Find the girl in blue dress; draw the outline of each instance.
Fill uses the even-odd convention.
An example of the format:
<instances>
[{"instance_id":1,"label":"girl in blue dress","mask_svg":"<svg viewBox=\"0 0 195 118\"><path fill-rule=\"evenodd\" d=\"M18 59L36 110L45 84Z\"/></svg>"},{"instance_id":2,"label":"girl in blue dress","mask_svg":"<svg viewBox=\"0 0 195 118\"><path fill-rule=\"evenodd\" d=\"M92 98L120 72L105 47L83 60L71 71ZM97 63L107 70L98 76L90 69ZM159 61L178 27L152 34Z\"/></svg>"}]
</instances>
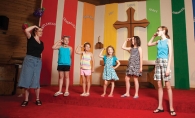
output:
<instances>
[{"instance_id":1,"label":"girl in blue dress","mask_svg":"<svg viewBox=\"0 0 195 118\"><path fill-rule=\"evenodd\" d=\"M113 47L112 46L108 46L106 49L106 55L103 56L102 54L105 49L102 50L99 55L100 58L103 58L104 62L104 66L103 79L104 79L103 94L100 96L104 97L106 93L107 85L108 87L108 82L111 82L111 91L109 95L107 96L109 97L113 97L113 93L114 87L115 86L114 81L119 80L119 79L115 71L115 70L120 64L119 60L117 59L115 55L115 51Z\"/></svg>"}]
</instances>

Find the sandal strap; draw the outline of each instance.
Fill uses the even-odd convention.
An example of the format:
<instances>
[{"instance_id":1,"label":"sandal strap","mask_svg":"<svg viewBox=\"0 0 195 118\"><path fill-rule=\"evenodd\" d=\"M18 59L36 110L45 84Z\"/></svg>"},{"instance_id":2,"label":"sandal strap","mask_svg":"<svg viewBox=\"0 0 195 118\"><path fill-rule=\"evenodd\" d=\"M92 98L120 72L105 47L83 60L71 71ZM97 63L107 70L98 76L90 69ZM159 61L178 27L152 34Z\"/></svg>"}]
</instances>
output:
<instances>
[{"instance_id":1,"label":"sandal strap","mask_svg":"<svg viewBox=\"0 0 195 118\"><path fill-rule=\"evenodd\" d=\"M36 100L36 105L42 105L42 102L40 100Z\"/></svg>"},{"instance_id":2,"label":"sandal strap","mask_svg":"<svg viewBox=\"0 0 195 118\"><path fill-rule=\"evenodd\" d=\"M28 101L23 101L21 105L22 106L27 106L28 105Z\"/></svg>"}]
</instances>

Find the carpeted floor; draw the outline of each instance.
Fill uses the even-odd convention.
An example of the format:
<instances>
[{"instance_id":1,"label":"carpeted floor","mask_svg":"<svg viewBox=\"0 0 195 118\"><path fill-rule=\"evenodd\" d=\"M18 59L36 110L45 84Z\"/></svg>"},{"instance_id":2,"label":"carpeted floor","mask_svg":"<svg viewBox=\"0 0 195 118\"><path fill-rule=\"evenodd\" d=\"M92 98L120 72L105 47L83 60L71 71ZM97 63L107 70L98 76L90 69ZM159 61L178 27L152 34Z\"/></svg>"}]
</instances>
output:
<instances>
[{"instance_id":1,"label":"carpeted floor","mask_svg":"<svg viewBox=\"0 0 195 118\"><path fill-rule=\"evenodd\" d=\"M139 99L134 99L131 97L127 98L121 98L120 95L124 94L126 88L120 87L116 87L114 91L114 98L105 97L101 97L102 91L102 87L98 86L91 86L90 97L79 97L82 92L82 88L79 86L74 86L70 87L70 96L64 98L63 95L57 97L53 97L53 94L58 90L58 86L50 86L46 87L42 87L41 90L40 98L44 104L41 106L35 106L35 97L33 89L31 92L28 106L24 107L21 107L20 104L24 99L16 96L18 95L10 96L0 96L0 118L54 118L52 117L59 118L119 118L123 117L132 118L162 118L167 117L165 118L172 117L169 113L168 106L168 101L167 92L164 88L164 97L163 104L165 112L156 114L152 113L155 108L156 108L158 103L157 98L157 90L151 89L140 89L139 94ZM173 89L174 103L174 107L177 114L176 118L195 118L195 90L179 90ZM130 92L132 97L134 92L134 88L131 88ZM109 87L107 93L109 93L110 89Z\"/></svg>"}]
</instances>

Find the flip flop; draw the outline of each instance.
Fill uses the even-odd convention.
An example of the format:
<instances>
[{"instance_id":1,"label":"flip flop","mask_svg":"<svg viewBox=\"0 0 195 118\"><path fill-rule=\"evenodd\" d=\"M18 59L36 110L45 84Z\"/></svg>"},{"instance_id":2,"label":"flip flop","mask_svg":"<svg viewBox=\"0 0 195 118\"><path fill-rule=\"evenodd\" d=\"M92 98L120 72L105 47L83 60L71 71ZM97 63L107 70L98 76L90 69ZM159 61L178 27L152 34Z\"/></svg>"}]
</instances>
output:
<instances>
[{"instance_id":1,"label":"flip flop","mask_svg":"<svg viewBox=\"0 0 195 118\"><path fill-rule=\"evenodd\" d=\"M153 111L153 113L160 113L165 111L162 109L155 109L157 110Z\"/></svg>"},{"instance_id":2,"label":"flip flop","mask_svg":"<svg viewBox=\"0 0 195 118\"><path fill-rule=\"evenodd\" d=\"M65 92L64 95L65 97L69 96L69 92Z\"/></svg>"},{"instance_id":3,"label":"flip flop","mask_svg":"<svg viewBox=\"0 0 195 118\"><path fill-rule=\"evenodd\" d=\"M125 94L120 96L123 97L131 97Z\"/></svg>"},{"instance_id":4,"label":"flip flop","mask_svg":"<svg viewBox=\"0 0 195 118\"><path fill-rule=\"evenodd\" d=\"M132 98L137 99L139 98L139 96L135 96Z\"/></svg>"},{"instance_id":5,"label":"flip flop","mask_svg":"<svg viewBox=\"0 0 195 118\"><path fill-rule=\"evenodd\" d=\"M62 92L56 92L54 95L54 97L56 97L63 94Z\"/></svg>"},{"instance_id":6,"label":"flip flop","mask_svg":"<svg viewBox=\"0 0 195 118\"><path fill-rule=\"evenodd\" d=\"M170 115L172 116L176 116L176 112L174 111L170 111Z\"/></svg>"}]
</instances>

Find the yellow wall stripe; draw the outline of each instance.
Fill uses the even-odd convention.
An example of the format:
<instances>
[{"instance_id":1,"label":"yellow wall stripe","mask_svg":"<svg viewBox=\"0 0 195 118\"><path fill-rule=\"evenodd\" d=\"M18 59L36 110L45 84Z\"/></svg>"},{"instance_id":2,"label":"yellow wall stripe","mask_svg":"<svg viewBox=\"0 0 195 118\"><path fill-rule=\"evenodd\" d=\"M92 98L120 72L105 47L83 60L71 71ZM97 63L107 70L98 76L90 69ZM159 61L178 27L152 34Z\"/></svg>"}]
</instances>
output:
<instances>
[{"instance_id":1,"label":"yellow wall stripe","mask_svg":"<svg viewBox=\"0 0 195 118\"><path fill-rule=\"evenodd\" d=\"M105 7L105 16L104 31L104 47L106 47L110 45L112 45L116 50L117 35L117 31L113 26L113 25L118 19L118 4L114 3L115 4L107 4ZM117 49L116 52L117 54Z\"/></svg>"},{"instance_id":2,"label":"yellow wall stripe","mask_svg":"<svg viewBox=\"0 0 195 118\"><path fill-rule=\"evenodd\" d=\"M93 54L94 45L94 21L95 17L94 19L95 15L95 5L93 5L88 3L84 3L83 14L83 18L82 33L82 37L81 42L82 46L85 42L89 42L91 45L90 53L91 51ZM82 79L80 79L80 83L82 83Z\"/></svg>"}]
</instances>

